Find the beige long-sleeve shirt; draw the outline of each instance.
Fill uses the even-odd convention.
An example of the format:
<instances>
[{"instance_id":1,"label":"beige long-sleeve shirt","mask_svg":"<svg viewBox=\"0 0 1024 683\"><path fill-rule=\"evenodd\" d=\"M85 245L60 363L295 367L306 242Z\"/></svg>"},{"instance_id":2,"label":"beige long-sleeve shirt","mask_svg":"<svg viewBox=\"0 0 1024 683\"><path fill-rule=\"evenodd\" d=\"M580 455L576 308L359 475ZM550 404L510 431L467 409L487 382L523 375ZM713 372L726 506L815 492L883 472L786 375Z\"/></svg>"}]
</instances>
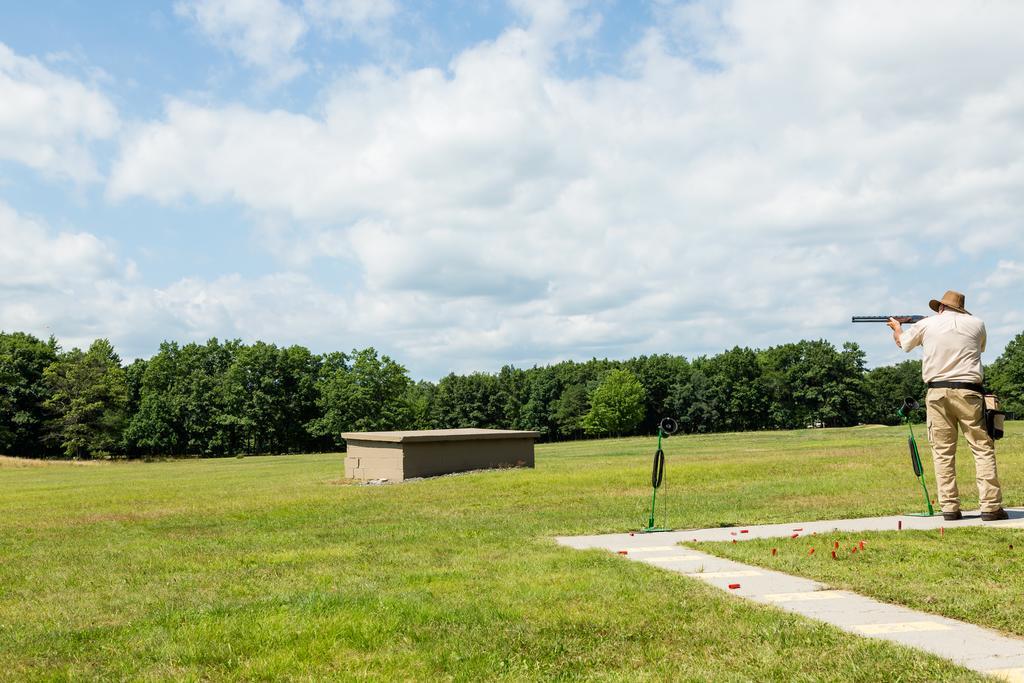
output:
<instances>
[{"instance_id":1,"label":"beige long-sleeve shirt","mask_svg":"<svg viewBox=\"0 0 1024 683\"><path fill-rule=\"evenodd\" d=\"M945 310L940 314L928 317L902 331L900 339L903 350L908 352L919 346L923 346L922 377L925 382L946 381L983 383L983 371L981 356L986 346L986 330L983 321L971 315Z\"/></svg>"}]
</instances>

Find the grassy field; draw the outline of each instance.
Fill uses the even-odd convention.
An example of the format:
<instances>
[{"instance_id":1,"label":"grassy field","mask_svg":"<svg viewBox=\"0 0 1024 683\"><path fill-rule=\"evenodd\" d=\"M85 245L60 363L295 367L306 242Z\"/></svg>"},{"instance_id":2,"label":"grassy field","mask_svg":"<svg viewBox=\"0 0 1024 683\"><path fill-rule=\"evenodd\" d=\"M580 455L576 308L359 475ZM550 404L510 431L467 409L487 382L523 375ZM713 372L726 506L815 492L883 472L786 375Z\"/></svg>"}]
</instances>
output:
<instances>
[{"instance_id":1,"label":"grassy field","mask_svg":"<svg viewBox=\"0 0 1024 683\"><path fill-rule=\"evenodd\" d=\"M742 601L688 578L597 552L579 552L557 547L550 539L555 535L633 529L643 520L653 439L626 439L538 446L537 470L491 471L377 487L341 483L342 456L326 455L144 463L33 466L0 459L0 679L356 679L447 680L505 679L700 680L981 680L942 660ZM921 507L898 429L858 428L672 438L666 443L668 523L678 528L897 513ZM1021 423L1012 423L999 454L1008 505L1020 502L1024 445ZM998 556L972 544L965 552L965 575L995 571ZM921 583L916 567L930 556L911 549L902 580ZM968 456L960 467L966 507L971 507L973 473ZM961 538L947 532L944 548Z\"/></svg>"},{"instance_id":2,"label":"grassy field","mask_svg":"<svg viewBox=\"0 0 1024 683\"><path fill-rule=\"evenodd\" d=\"M816 579L834 588L848 589L886 601L994 628L1024 637L1024 624L1020 619L1021 599L1024 594L1024 574L1020 571L1024 558L1024 533L1019 529L957 528L954 522L942 531L917 531L821 535L812 538L756 540L737 544L699 543L700 550L748 563ZM865 551L851 552L860 541L865 541ZM831 556L835 541L841 544L835 560ZM775 557L770 554L773 547L779 552Z\"/></svg>"}]
</instances>

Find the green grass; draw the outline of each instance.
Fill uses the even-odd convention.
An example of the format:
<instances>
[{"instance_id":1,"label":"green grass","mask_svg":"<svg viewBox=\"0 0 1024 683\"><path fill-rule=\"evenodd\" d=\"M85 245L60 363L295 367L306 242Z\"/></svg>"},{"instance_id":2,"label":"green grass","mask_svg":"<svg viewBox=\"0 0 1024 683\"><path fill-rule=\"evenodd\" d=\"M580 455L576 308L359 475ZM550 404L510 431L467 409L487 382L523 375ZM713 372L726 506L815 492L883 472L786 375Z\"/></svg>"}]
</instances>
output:
<instances>
[{"instance_id":1,"label":"green grass","mask_svg":"<svg viewBox=\"0 0 1024 683\"><path fill-rule=\"evenodd\" d=\"M553 535L621 531L639 526L644 516L653 439L624 439L538 446L537 469L485 472L378 487L343 485L341 455L29 467L0 462L0 678L9 680L170 679L356 679L447 680L508 679L715 680L981 680L936 657L841 632L836 629L738 599L686 577L605 554L556 547ZM696 527L888 514L920 507L898 429L851 429L672 438L665 445L668 463L665 493L672 527ZM1019 423L1014 423L998 454L1010 505L1023 487L1024 444ZM983 576L994 555L977 551L969 571ZM963 462L963 491L970 494L973 470Z\"/></svg>"},{"instance_id":2,"label":"green grass","mask_svg":"<svg viewBox=\"0 0 1024 683\"><path fill-rule=\"evenodd\" d=\"M735 544L711 543L698 544L702 551L744 562L815 579L833 588L850 590L885 601L990 627L1024 637L1024 626L1020 618L1020 604L1024 589L1024 575L1020 572L1024 557L1024 534L1018 529L979 528L975 527L956 528L956 523L950 523L944 531L898 531L854 534L838 533L793 539L762 539ZM835 560L830 556L836 541L841 544ZM865 550L851 553L860 540L865 542ZM777 556L771 556L771 548L777 548Z\"/></svg>"}]
</instances>

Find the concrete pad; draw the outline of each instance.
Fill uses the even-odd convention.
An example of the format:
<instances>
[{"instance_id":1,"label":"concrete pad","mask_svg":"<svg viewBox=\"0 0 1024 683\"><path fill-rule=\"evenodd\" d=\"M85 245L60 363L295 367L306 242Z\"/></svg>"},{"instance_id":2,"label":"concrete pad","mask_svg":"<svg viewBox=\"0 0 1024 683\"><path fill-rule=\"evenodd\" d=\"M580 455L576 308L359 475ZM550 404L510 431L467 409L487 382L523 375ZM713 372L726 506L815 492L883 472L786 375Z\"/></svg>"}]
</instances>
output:
<instances>
[{"instance_id":1,"label":"concrete pad","mask_svg":"<svg viewBox=\"0 0 1024 683\"><path fill-rule=\"evenodd\" d=\"M989 672L995 670L1003 670L1024 671L1024 656L995 655L995 656L980 658L971 657L957 659L958 663L961 663L968 668Z\"/></svg>"},{"instance_id":2,"label":"concrete pad","mask_svg":"<svg viewBox=\"0 0 1024 683\"><path fill-rule=\"evenodd\" d=\"M764 601L773 603L788 602L800 602L830 600L838 599L844 597L842 591L830 590L788 593L765 594L760 596Z\"/></svg>"},{"instance_id":3,"label":"concrete pad","mask_svg":"<svg viewBox=\"0 0 1024 683\"><path fill-rule=\"evenodd\" d=\"M1024 520L1007 520L1009 521L987 523L988 524L1002 528L1024 529Z\"/></svg>"},{"instance_id":4,"label":"concrete pad","mask_svg":"<svg viewBox=\"0 0 1024 683\"><path fill-rule=\"evenodd\" d=\"M601 549L615 553L626 550L623 560L643 562L662 569L678 572L746 599L828 623L849 632L917 648L951 660L970 669L1012 681L1024 682L1024 639L1007 636L992 630L951 619L881 602L852 592L833 590L813 580L755 567L676 545L688 541L742 541L754 538L766 538L820 535L841 531L933 530L982 525L999 528L1024 529L1024 508L1007 508L1011 520L981 523L979 514L968 514L959 522L945 522L940 515L932 517L895 516L850 520L822 521L678 531L650 534L616 534L556 538L559 544L578 549ZM741 584L738 589L728 589L729 584Z\"/></svg>"},{"instance_id":5,"label":"concrete pad","mask_svg":"<svg viewBox=\"0 0 1024 683\"><path fill-rule=\"evenodd\" d=\"M654 557L638 557L638 561L656 565L667 563L682 562L703 562L704 558L697 555L672 555L674 556Z\"/></svg>"},{"instance_id":6,"label":"concrete pad","mask_svg":"<svg viewBox=\"0 0 1024 683\"><path fill-rule=\"evenodd\" d=\"M1006 669L994 669L987 672L994 677L1010 682L1008 683L1024 683L1024 668L1008 668Z\"/></svg>"},{"instance_id":7,"label":"concrete pad","mask_svg":"<svg viewBox=\"0 0 1024 683\"><path fill-rule=\"evenodd\" d=\"M944 623L922 620L920 621L884 623L853 625L851 628L864 634L873 635L929 631L941 631L952 630L952 627Z\"/></svg>"},{"instance_id":8,"label":"concrete pad","mask_svg":"<svg viewBox=\"0 0 1024 683\"><path fill-rule=\"evenodd\" d=\"M770 603L762 596L783 593L809 593L818 591L824 587L815 581L768 570L758 569L758 574L747 577L743 579L739 593L745 597L761 602ZM733 582L728 579L721 581L711 578L695 576L715 585ZM736 573L734 568L732 575Z\"/></svg>"},{"instance_id":9,"label":"concrete pad","mask_svg":"<svg viewBox=\"0 0 1024 683\"><path fill-rule=\"evenodd\" d=\"M728 571L706 572L699 571L695 572L685 572L689 575L704 579L725 578L729 579L738 578L761 576L762 572L751 569L749 570L738 570Z\"/></svg>"}]
</instances>

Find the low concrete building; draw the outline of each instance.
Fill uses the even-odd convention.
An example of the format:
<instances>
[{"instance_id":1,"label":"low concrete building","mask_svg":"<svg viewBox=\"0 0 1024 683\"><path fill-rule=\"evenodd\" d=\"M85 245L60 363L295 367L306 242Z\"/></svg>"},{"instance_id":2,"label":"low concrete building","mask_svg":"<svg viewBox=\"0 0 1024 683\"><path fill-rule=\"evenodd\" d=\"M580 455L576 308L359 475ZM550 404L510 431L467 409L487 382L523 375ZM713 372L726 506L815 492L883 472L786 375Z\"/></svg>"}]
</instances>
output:
<instances>
[{"instance_id":1,"label":"low concrete building","mask_svg":"<svg viewBox=\"0 0 1024 683\"><path fill-rule=\"evenodd\" d=\"M364 480L385 479L393 481L471 470L507 467L534 467L534 442L539 436L539 432L489 429L445 429L412 431L347 433L341 434L347 443L347 455L345 461L345 478Z\"/></svg>"}]
</instances>

